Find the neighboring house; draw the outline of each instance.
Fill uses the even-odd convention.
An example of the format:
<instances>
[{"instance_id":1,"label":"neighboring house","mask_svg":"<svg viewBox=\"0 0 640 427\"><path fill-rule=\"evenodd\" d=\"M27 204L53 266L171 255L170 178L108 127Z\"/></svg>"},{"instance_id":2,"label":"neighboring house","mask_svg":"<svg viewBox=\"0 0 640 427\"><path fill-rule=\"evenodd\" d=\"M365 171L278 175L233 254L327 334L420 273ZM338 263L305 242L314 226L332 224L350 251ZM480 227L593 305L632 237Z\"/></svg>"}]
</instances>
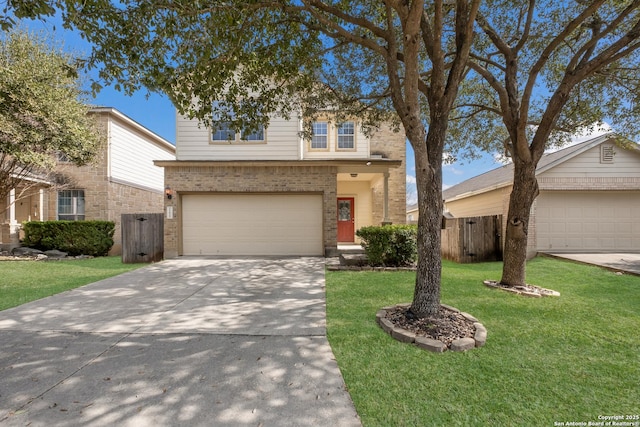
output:
<instances>
[{"instance_id":1,"label":"neighboring house","mask_svg":"<svg viewBox=\"0 0 640 427\"><path fill-rule=\"evenodd\" d=\"M541 192L532 206L528 237L528 254L533 257L537 251L565 252L597 252L640 251L640 147L633 143L619 145L610 133L543 156L540 161L536 173ZM444 191L445 210L458 217L482 216L500 214L506 219L513 177L513 165L509 164L463 182Z\"/></svg>"},{"instance_id":2,"label":"neighboring house","mask_svg":"<svg viewBox=\"0 0 640 427\"><path fill-rule=\"evenodd\" d=\"M176 160L155 162L165 170L165 184L171 194L165 201L165 257L184 255L321 255L335 253L338 243L353 243L358 241L354 233L363 226L405 222L405 135L383 125L370 139L362 134L357 119L339 124L323 121L313 122L313 137L309 140L301 139L302 121L296 118L272 117L269 127L249 135L234 132L227 127L212 130L199 126L197 121L177 115Z\"/></svg>"},{"instance_id":3,"label":"neighboring house","mask_svg":"<svg viewBox=\"0 0 640 427\"><path fill-rule=\"evenodd\" d=\"M38 220L109 220L115 222L114 246L109 254L116 255L121 253L121 236L120 225L121 215L125 213L158 213L164 210L164 183L163 170L153 164L153 160L169 160L175 158L175 148L172 144L113 108L96 108L89 111L96 117L104 133L104 142L94 161L90 165L78 167L59 158L56 173L65 179L63 185L44 182L29 189L22 198L19 187L9 197L2 237L3 247L16 246L20 224L25 221Z\"/></svg>"},{"instance_id":4,"label":"neighboring house","mask_svg":"<svg viewBox=\"0 0 640 427\"><path fill-rule=\"evenodd\" d=\"M412 223L417 223L419 215L419 210L417 202L416 204L407 205L406 210L406 222L409 223L414 224Z\"/></svg>"}]
</instances>

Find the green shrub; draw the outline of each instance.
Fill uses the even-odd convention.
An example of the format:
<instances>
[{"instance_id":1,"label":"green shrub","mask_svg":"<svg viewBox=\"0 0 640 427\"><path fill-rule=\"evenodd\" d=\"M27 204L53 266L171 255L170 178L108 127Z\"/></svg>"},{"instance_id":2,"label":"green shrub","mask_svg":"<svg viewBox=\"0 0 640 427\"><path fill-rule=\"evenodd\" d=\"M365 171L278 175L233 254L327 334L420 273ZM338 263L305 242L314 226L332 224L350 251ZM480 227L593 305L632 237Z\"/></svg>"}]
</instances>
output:
<instances>
[{"instance_id":1,"label":"green shrub","mask_svg":"<svg viewBox=\"0 0 640 427\"><path fill-rule=\"evenodd\" d=\"M55 249L65 252L72 256L81 255L106 256L114 243L113 239L115 224L111 221L49 221L43 222L31 221L23 224L25 235L23 245L45 251Z\"/></svg>"},{"instance_id":2,"label":"green shrub","mask_svg":"<svg viewBox=\"0 0 640 427\"><path fill-rule=\"evenodd\" d=\"M413 225L386 225L384 226L370 226L359 229L355 234L362 239L362 245L365 250L368 259L368 263L373 266L391 266L395 267L411 265L417 260L417 226Z\"/></svg>"}]
</instances>

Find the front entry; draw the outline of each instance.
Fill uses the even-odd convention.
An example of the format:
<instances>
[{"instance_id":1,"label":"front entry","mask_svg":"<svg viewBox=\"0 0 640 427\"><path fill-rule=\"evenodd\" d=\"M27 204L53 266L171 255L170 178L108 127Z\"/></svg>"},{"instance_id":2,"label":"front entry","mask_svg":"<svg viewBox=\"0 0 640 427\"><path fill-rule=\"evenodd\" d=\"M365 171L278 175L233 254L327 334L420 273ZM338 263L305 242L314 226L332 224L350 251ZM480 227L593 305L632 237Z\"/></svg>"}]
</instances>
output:
<instances>
[{"instance_id":1,"label":"front entry","mask_svg":"<svg viewBox=\"0 0 640 427\"><path fill-rule=\"evenodd\" d=\"M337 198L337 204L338 218L337 233L338 242L354 242L354 224L355 220L354 213L354 197L349 198Z\"/></svg>"}]
</instances>

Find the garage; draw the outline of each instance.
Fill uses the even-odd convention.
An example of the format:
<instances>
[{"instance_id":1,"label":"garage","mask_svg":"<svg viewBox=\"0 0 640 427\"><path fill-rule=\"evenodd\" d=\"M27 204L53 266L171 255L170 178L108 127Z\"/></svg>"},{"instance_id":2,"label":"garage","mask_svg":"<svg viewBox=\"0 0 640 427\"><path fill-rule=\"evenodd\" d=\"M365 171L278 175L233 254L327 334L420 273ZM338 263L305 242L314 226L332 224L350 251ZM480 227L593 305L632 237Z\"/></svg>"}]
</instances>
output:
<instances>
[{"instance_id":1,"label":"garage","mask_svg":"<svg viewBox=\"0 0 640 427\"><path fill-rule=\"evenodd\" d=\"M536 201L536 218L537 250L576 251L633 251L640 250L640 191L543 191Z\"/></svg>"},{"instance_id":2,"label":"garage","mask_svg":"<svg viewBox=\"0 0 640 427\"><path fill-rule=\"evenodd\" d=\"M186 194L181 197L182 215L182 255L278 255L319 256L323 255L323 197L318 194L286 194L280 193L258 194Z\"/></svg>"}]
</instances>

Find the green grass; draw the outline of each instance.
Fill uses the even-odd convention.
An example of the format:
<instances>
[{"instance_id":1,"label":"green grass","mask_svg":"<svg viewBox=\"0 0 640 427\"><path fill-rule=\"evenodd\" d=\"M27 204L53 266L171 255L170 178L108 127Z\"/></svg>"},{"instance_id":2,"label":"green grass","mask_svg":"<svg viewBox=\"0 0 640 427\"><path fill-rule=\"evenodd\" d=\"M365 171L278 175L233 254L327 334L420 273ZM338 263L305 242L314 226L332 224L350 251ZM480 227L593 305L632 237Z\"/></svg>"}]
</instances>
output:
<instances>
[{"instance_id":1,"label":"green grass","mask_svg":"<svg viewBox=\"0 0 640 427\"><path fill-rule=\"evenodd\" d=\"M120 257L97 257L90 259L49 262L35 261L6 261L0 262L0 310L2 310L68 290L76 288L102 279L117 275L140 267L145 264L123 264Z\"/></svg>"},{"instance_id":2,"label":"green grass","mask_svg":"<svg viewBox=\"0 0 640 427\"><path fill-rule=\"evenodd\" d=\"M441 301L476 316L489 329L486 346L462 353L435 354L396 341L382 331L375 322L375 312L383 306L412 301L415 272L327 272L328 337L358 412L365 426L552 426L556 423L599 421L598 415L640 415L640 277L620 275L598 268L545 258L536 258L528 264L526 282L560 291L561 297L536 299L523 297L482 286L482 279L500 279L501 263L459 264L444 262Z\"/></svg>"}]
</instances>

